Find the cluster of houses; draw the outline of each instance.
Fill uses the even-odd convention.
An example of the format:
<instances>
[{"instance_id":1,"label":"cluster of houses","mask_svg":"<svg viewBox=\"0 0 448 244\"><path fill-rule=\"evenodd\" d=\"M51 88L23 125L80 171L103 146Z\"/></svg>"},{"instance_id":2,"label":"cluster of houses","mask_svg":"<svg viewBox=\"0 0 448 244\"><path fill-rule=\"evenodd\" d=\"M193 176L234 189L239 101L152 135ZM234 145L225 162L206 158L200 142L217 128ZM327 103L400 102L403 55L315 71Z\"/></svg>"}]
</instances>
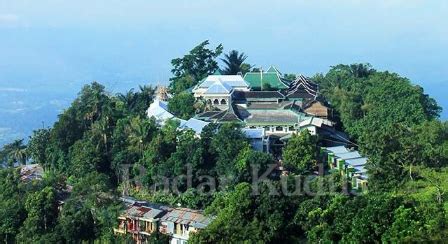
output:
<instances>
[{"instance_id":1,"label":"cluster of houses","mask_svg":"<svg viewBox=\"0 0 448 244\"><path fill-rule=\"evenodd\" d=\"M211 218L204 215L202 211L185 208L174 208L162 205L151 203L144 201L138 201L132 198L127 197L122 199L126 205L126 209L119 218L119 223L118 228L114 228L114 233L117 235L129 235L137 243L150 243L151 235L156 233L160 233L168 236L171 244L184 244L188 241L190 234L206 227L212 220Z\"/></svg>"},{"instance_id":2,"label":"cluster of houses","mask_svg":"<svg viewBox=\"0 0 448 244\"><path fill-rule=\"evenodd\" d=\"M189 90L197 100L205 103L205 111L186 121L180 119L180 129L193 129L198 135L208 123L239 123L250 140L254 149L270 153L276 156L280 156L281 149L293 134L306 129L313 135L318 135L323 143L328 146L346 145L349 141L345 134L335 129L332 119L332 111L319 93L319 86L301 74L294 80L288 80L274 67L270 67L267 71L249 72L244 75L223 75L218 72L205 78ZM148 117L154 117L158 123L162 124L169 119L175 119L175 116L168 111L166 90L157 91L157 98L147 111Z\"/></svg>"},{"instance_id":3,"label":"cluster of houses","mask_svg":"<svg viewBox=\"0 0 448 244\"><path fill-rule=\"evenodd\" d=\"M328 165L330 172L333 171L339 172L340 174L351 182L351 189L361 191L366 190L368 177L366 168L367 158L362 156L358 151L346 148L345 146L337 146L333 147L325 147L321 148Z\"/></svg>"},{"instance_id":4,"label":"cluster of houses","mask_svg":"<svg viewBox=\"0 0 448 244\"><path fill-rule=\"evenodd\" d=\"M155 119L157 123L162 125L168 120L174 119L179 121L179 129L192 129L199 137L203 128L210 123L237 123L242 125L242 130L255 150L266 152L280 158L282 149L293 135L307 129L312 134L318 136L321 143L321 149L330 172L337 172L350 181L353 190L366 190L368 176L365 167L367 160L359 152L346 147L352 145L346 134L335 129L332 110L319 92L319 86L303 75L299 75L293 80L288 80L274 67L270 67L267 71L249 72L244 75L223 75L218 72L203 79L198 84L187 91L192 93L195 98L205 104L205 110L188 120L183 120L176 117L168 111L168 100L169 96L166 88L159 87L156 98L147 111L147 116ZM127 205L127 209L120 218L120 227L114 231L119 234L130 234L138 243L145 243L150 234L156 232L167 234L171 236L171 243L185 243L188 239L189 233L205 228L211 220L203 215L201 211L182 208L174 208L137 201L130 201Z\"/></svg>"}]
</instances>

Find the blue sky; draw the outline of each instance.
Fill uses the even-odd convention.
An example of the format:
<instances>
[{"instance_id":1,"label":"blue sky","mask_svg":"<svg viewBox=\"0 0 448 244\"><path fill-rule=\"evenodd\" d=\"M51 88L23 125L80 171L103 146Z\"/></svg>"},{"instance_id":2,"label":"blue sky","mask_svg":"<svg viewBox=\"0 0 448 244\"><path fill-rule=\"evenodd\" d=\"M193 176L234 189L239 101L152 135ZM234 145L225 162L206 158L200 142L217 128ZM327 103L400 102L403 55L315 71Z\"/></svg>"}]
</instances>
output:
<instances>
[{"instance_id":1,"label":"blue sky","mask_svg":"<svg viewBox=\"0 0 448 244\"><path fill-rule=\"evenodd\" d=\"M49 0L0 0L0 117L11 118L0 123L0 137L7 135L21 136L26 134L9 123L20 121L29 129L41 126L42 120L50 124L56 117L57 112L67 106L83 84L96 80L105 84L112 92L121 91L146 83L165 83L170 76L170 60L183 54L203 40L209 39L214 46L222 42L226 51L233 49L244 51L249 57L250 63L266 67L274 63L283 73L301 73L310 76L318 72L326 72L330 66L341 63L370 62L376 69L393 71L411 79L413 83L420 85L445 108L442 118L448 119L448 24L448 0L389 0L379 1L345 0L260 1L168 0L162 1L126 0L83 0L71 1Z\"/></svg>"}]
</instances>

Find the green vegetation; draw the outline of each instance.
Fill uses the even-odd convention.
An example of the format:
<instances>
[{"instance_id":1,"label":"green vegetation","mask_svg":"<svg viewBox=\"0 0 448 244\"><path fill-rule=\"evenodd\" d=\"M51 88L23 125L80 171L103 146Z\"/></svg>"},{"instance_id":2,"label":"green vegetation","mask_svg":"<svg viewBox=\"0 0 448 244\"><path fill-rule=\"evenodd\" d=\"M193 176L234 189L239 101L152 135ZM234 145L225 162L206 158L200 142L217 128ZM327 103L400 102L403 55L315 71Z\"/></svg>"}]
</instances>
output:
<instances>
[{"instance_id":1,"label":"green vegetation","mask_svg":"<svg viewBox=\"0 0 448 244\"><path fill-rule=\"evenodd\" d=\"M159 127L154 120L146 117L145 111L152 102L153 87L145 86L125 94L110 95L103 86L95 82L85 86L71 105L61 114L53 127L36 130L26 146L21 139L5 146L0 151L0 164L8 166L0 170L0 239L6 243L72 243L97 240L109 241L119 238L112 233L121 206L117 198L123 192L149 201L204 209L215 218L209 226L191 237L191 243L265 242L269 243L290 242L344 242L348 243L369 242L442 242L447 239L448 181L448 123L437 120L440 110L435 101L423 93L422 89L411 84L409 80L393 73L377 71L367 64L336 65L325 75L316 75L313 79L321 85L321 91L335 109L340 128L344 129L369 159L369 188L367 192L349 195L346 182L339 174L310 175L319 160L317 138L305 132L291 138L283 153L284 166L290 170L290 175L281 177L274 171L264 177L260 175L277 162L269 154L252 151L238 124L208 125L198 137L190 130L178 130L178 121L172 120ZM182 58L172 60L174 74L170 88L175 95L170 101L169 109L184 120L195 114L194 97L182 92L218 68L216 60L223 50L221 44L213 50L207 49L208 41L204 41ZM21 180L18 170L12 166L28 162L41 164L45 170L44 179L30 182ZM178 181L177 188L164 191L163 180ZM253 183L253 172L261 181ZM132 182L124 181L127 172ZM154 237L156 242L167 237ZM178 177L192 175L191 182L185 177Z\"/></svg>"},{"instance_id":2,"label":"green vegetation","mask_svg":"<svg viewBox=\"0 0 448 244\"><path fill-rule=\"evenodd\" d=\"M306 130L298 135L294 134L286 146L283 151L284 166L290 171L299 174L310 173L311 170L316 167L317 163L318 154L317 137L312 135Z\"/></svg>"},{"instance_id":3,"label":"green vegetation","mask_svg":"<svg viewBox=\"0 0 448 244\"><path fill-rule=\"evenodd\" d=\"M230 75L235 75L241 72L243 75L248 72L249 72L252 66L249 64L243 62L247 59L247 56L243 53L239 53L239 52L235 50L231 50L228 54L224 54L224 58L221 58L221 60L225 65L224 69L223 70L223 74Z\"/></svg>"},{"instance_id":4,"label":"green vegetation","mask_svg":"<svg viewBox=\"0 0 448 244\"><path fill-rule=\"evenodd\" d=\"M186 90L192 87L197 84L200 80L213 73L218 69L218 63L215 59L223 52L223 47L220 43L215 49L208 49L207 46L210 42L207 40L194 47L188 54L181 58L172 59L171 63L173 66L172 72L174 76L170 79L171 81L170 88L173 93L176 94Z\"/></svg>"}]
</instances>

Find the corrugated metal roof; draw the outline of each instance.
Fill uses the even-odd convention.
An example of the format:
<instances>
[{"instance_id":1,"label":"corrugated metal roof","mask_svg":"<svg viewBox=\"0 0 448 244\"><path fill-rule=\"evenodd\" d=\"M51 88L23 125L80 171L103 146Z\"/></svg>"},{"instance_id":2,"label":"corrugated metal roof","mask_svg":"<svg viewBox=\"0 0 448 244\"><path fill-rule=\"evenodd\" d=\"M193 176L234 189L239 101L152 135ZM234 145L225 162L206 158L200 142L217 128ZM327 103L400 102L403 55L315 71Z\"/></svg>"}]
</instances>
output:
<instances>
[{"instance_id":1,"label":"corrugated metal roof","mask_svg":"<svg viewBox=\"0 0 448 244\"><path fill-rule=\"evenodd\" d=\"M328 147L325 149L335 154L342 153L346 153L351 152L344 146L337 146L333 147Z\"/></svg>"},{"instance_id":2,"label":"corrugated metal roof","mask_svg":"<svg viewBox=\"0 0 448 244\"><path fill-rule=\"evenodd\" d=\"M354 152L340 153L336 153L335 155L339 158L344 160L351 159L360 158L362 157L359 153L358 151L352 151Z\"/></svg>"},{"instance_id":3,"label":"corrugated metal roof","mask_svg":"<svg viewBox=\"0 0 448 244\"><path fill-rule=\"evenodd\" d=\"M345 160L345 162L347 165L354 166L358 166L365 165L367 162L367 158L365 157L361 157L363 158L357 158Z\"/></svg>"},{"instance_id":4,"label":"corrugated metal roof","mask_svg":"<svg viewBox=\"0 0 448 244\"><path fill-rule=\"evenodd\" d=\"M160 220L170 222L179 223L192 226L196 228L205 228L212 220L212 218L205 216L201 210L196 210L185 208L173 208L163 205L156 204L143 201L138 201L132 198L121 198L126 203L133 203L128 206L122 216L128 218L141 218L150 220L153 219L160 218Z\"/></svg>"}]
</instances>

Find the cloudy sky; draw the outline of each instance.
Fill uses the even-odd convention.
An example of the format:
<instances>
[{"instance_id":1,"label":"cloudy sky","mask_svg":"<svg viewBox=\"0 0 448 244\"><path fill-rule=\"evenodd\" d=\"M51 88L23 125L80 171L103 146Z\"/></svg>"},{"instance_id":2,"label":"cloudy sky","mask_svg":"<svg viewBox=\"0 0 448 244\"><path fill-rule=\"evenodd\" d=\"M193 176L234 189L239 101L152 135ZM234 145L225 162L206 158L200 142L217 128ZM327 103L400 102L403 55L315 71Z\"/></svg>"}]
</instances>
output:
<instances>
[{"instance_id":1,"label":"cloudy sky","mask_svg":"<svg viewBox=\"0 0 448 244\"><path fill-rule=\"evenodd\" d=\"M233 49L244 51L249 57L248 61L259 66L276 65L283 72L310 75L328 70L329 66L341 63L370 62L376 69L393 71L410 78L414 83L423 86L427 92L448 110L448 1L444 0L346 0L293 0L275 1L253 0L244 1L186 0L151 1L147 0L83 0L71 1L49 0L0 0L0 117L11 116L15 120L27 120L31 127L42 125L40 119L35 119L30 115L38 108L51 106L48 112L65 107L82 85L93 80L101 81L112 91L120 91L145 83L165 83L170 76L170 60L183 54L203 40L209 39L214 46L222 42L226 51ZM0 122L0 133L11 128L6 122ZM448 118L448 111L443 112L443 119Z\"/></svg>"}]
</instances>

